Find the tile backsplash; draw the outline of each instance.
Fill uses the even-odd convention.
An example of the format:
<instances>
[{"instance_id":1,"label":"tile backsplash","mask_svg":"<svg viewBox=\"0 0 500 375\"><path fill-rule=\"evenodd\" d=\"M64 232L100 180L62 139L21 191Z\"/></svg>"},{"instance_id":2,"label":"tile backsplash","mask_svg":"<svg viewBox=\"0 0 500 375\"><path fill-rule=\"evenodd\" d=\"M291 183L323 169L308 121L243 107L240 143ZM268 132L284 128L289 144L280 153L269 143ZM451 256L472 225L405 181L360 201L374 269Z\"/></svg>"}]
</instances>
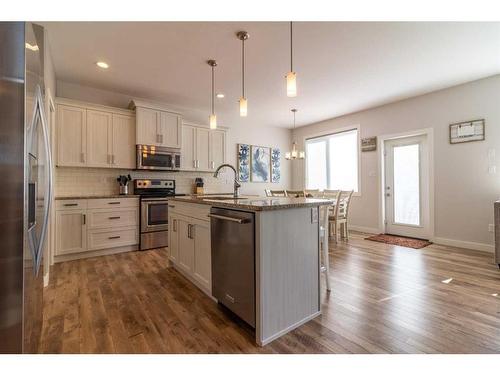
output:
<instances>
[{"instance_id":1,"label":"tile backsplash","mask_svg":"<svg viewBox=\"0 0 500 375\"><path fill-rule=\"evenodd\" d=\"M57 167L55 170L55 196L103 195L112 194L117 194L119 189L119 185L116 179L119 175L125 175L130 174L132 179L147 178L175 179L176 183L176 192L179 193L189 194L194 192L194 181L196 177L203 177L205 184L205 193L231 193L233 188L233 180L231 174L221 170L219 178L215 178L212 173L206 172L158 172L127 170L96 168L85 168Z\"/></svg>"}]
</instances>

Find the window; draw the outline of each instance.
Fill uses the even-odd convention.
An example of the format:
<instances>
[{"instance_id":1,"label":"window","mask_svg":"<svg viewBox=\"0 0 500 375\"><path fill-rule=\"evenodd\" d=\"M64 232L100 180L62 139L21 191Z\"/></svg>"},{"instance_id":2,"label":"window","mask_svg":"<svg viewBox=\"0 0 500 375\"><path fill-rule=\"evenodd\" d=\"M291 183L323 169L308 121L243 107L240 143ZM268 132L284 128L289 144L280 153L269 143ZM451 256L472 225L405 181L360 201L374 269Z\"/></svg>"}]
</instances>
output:
<instances>
[{"instance_id":1,"label":"window","mask_svg":"<svg viewBox=\"0 0 500 375\"><path fill-rule=\"evenodd\" d=\"M359 175L358 170L359 162L358 160L359 152L358 129L353 129L319 137L311 138L306 140L306 189L313 189L350 190L359 191Z\"/></svg>"}]
</instances>

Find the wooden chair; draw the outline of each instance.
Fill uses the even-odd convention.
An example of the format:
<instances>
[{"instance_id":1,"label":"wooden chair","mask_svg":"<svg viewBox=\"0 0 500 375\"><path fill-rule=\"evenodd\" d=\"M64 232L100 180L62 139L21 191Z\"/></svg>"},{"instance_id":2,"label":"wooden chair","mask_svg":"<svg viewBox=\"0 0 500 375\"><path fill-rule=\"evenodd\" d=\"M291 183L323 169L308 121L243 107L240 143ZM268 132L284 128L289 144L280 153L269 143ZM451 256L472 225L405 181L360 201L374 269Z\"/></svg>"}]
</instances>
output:
<instances>
[{"instance_id":1,"label":"wooden chair","mask_svg":"<svg viewBox=\"0 0 500 375\"><path fill-rule=\"evenodd\" d=\"M334 217L336 208L336 203L338 202L341 190L331 190L325 189L323 192L323 198L333 200L334 202L331 206L327 206L329 209L329 218L333 215ZM337 238L337 233L335 227L334 229L330 222L329 229L329 235L330 237L334 235L335 235L335 242Z\"/></svg>"},{"instance_id":2,"label":"wooden chair","mask_svg":"<svg viewBox=\"0 0 500 375\"><path fill-rule=\"evenodd\" d=\"M335 206L332 213L329 217L329 228L331 233L332 231L335 237L335 241L337 241L337 236L338 230L340 230L341 238L347 240L349 239L348 224L348 216L351 199L353 194L353 190L349 191L339 191Z\"/></svg>"},{"instance_id":3,"label":"wooden chair","mask_svg":"<svg viewBox=\"0 0 500 375\"><path fill-rule=\"evenodd\" d=\"M273 197L286 197L286 191L284 190L269 190L270 196Z\"/></svg>"},{"instance_id":4,"label":"wooden chair","mask_svg":"<svg viewBox=\"0 0 500 375\"><path fill-rule=\"evenodd\" d=\"M322 198L323 197L323 193L318 190L320 189L305 189L304 192L306 197L318 198Z\"/></svg>"},{"instance_id":5,"label":"wooden chair","mask_svg":"<svg viewBox=\"0 0 500 375\"><path fill-rule=\"evenodd\" d=\"M325 273L326 287L327 291L331 291L329 275L329 217L329 205L319 206L320 237L320 271Z\"/></svg>"},{"instance_id":6,"label":"wooden chair","mask_svg":"<svg viewBox=\"0 0 500 375\"><path fill-rule=\"evenodd\" d=\"M304 197L306 196L304 190L285 190L286 196L289 197L293 197L297 198L300 197Z\"/></svg>"}]
</instances>

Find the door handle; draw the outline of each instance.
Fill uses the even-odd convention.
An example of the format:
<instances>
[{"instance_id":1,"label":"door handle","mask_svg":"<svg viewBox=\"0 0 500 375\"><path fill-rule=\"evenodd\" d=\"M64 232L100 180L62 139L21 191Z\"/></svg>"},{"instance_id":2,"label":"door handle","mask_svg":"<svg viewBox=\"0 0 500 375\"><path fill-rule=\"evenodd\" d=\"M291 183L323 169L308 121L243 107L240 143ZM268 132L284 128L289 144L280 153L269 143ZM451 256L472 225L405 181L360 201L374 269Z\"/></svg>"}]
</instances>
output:
<instances>
[{"instance_id":1,"label":"door handle","mask_svg":"<svg viewBox=\"0 0 500 375\"><path fill-rule=\"evenodd\" d=\"M83 225L86 225L86 214L83 214Z\"/></svg>"},{"instance_id":2,"label":"door handle","mask_svg":"<svg viewBox=\"0 0 500 375\"><path fill-rule=\"evenodd\" d=\"M213 161L211 161L211 169L214 169L215 167L215 162Z\"/></svg>"},{"instance_id":3,"label":"door handle","mask_svg":"<svg viewBox=\"0 0 500 375\"><path fill-rule=\"evenodd\" d=\"M173 232L177 232L177 221L175 218L173 221Z\"/></svg>"},{"instance_id":4,"label":"door handle","mask_svg":"<svg viewBox=\"0 0 500 375\"><path fill-rule=\"evenodd\" d=\"M237 224L242 224L250 222L250 219L235 218L233 217L226 216L214 214L208 214L208 217L216 219L224 220L239 223Z\"/></svg>"}]
</instances>

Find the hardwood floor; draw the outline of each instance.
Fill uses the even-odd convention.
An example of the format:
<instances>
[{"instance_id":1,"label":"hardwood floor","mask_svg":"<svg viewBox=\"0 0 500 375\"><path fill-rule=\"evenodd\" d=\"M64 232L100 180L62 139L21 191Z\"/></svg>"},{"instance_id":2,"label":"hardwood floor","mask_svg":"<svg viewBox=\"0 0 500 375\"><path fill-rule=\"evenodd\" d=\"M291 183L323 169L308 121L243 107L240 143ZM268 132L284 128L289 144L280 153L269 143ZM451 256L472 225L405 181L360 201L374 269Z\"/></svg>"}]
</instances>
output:
<instances>
[{"instance_id":1,"label":"hardwood floor","mask_svg":"<svg viewBox=\"0 0 500 375\"><path fill-rule=\"evenodd\" d=\"M363 234L353 234L348 243L331 244L330 252L332 292L328 295L322 288L323 315L262 348L256 346L251 332L234 321L217 305L167 264L166 252L162 250L126 253L57 264L52 271L50 284L45 293L44 322L41 352L46 353L500 353L500 295L500 270L493 263L491 254L434 245L418 250L405 248L363 240Z\"/></svg>"}]
</instances>

